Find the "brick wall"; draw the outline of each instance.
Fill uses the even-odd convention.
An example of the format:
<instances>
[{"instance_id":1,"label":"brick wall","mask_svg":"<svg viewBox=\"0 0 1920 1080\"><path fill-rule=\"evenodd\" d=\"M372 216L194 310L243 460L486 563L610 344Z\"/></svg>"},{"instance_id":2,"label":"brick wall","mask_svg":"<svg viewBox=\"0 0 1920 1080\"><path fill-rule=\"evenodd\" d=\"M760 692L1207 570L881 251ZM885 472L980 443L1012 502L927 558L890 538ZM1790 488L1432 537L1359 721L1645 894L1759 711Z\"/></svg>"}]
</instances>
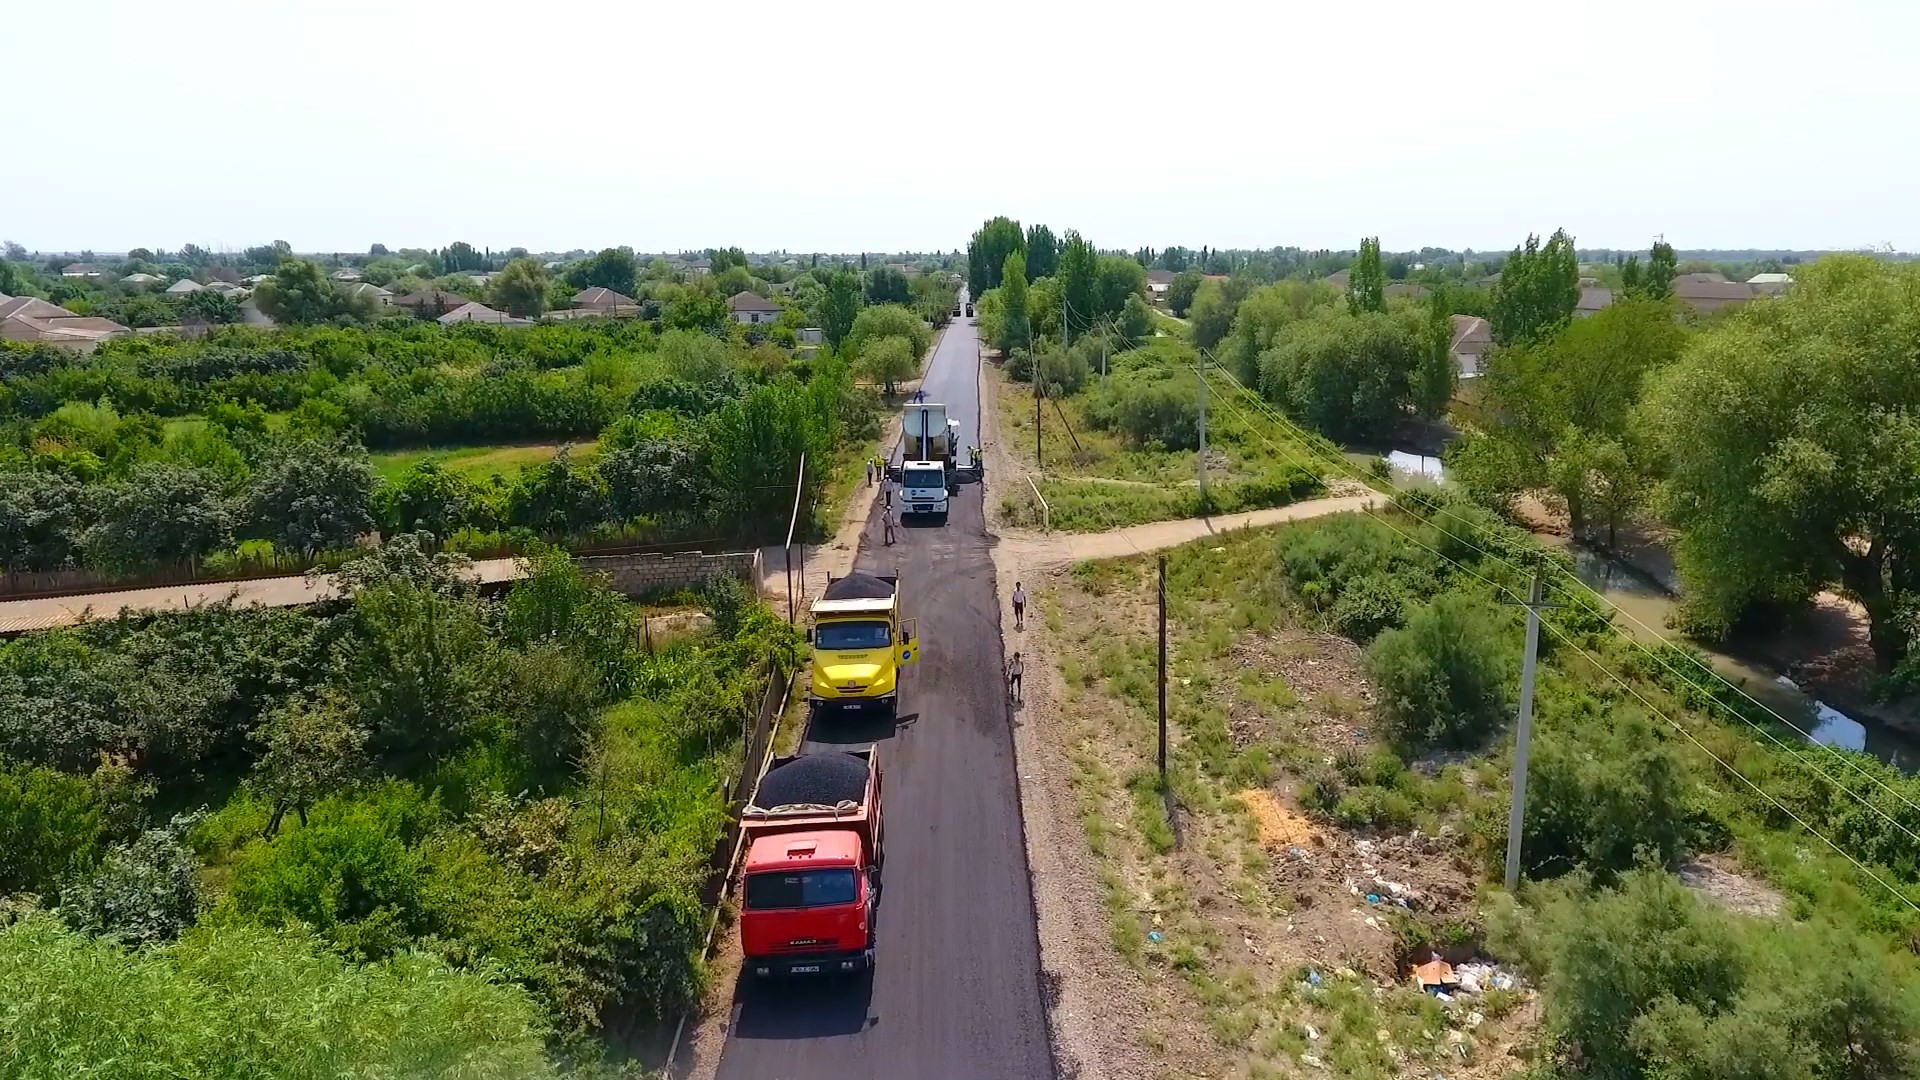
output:
<instances>
[{"instance_id":1,"label":"brick wall","mask_svg":"<svg viewBox=\"0 0 1920 1080\"><path fill-rule=\"evenodd\" d=\"M607 574L613 589L633 599L684 588L697 588L716 576L727 576L751 582L756 555L754 551L712 554L695 552L598 556L581 557L577 561L584 570Z\"/></svg>"}]
</instances>

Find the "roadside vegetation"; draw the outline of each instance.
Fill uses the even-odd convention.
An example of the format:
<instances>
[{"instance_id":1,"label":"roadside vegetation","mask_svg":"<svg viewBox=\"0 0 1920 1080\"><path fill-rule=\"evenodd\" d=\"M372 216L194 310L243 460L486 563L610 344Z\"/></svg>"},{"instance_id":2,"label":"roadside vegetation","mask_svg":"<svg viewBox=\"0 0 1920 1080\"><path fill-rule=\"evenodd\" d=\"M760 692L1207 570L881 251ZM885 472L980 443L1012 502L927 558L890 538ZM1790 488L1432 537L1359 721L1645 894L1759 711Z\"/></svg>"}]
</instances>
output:
<instances>
[{"instance_id":1,"label":"roadside vegetation","mask_svg":"<svg viewBox=\"0 0 1920 1080\"><path fill-rule=\"evenodd\" d=\"M1483 509L1419 494L1378 515L1347 515L1211 539L1169 553L1171 788L1182 810L1179 834L1168 826L1155 770L1154 571L1147 559L1083 565L1037 592L1048 633L1059 643L1060 717L1117 955L1143 977L1159 1005L1142 1038L1174 1067L1227 1059L1235 1076L1288 1076L1321 1066L1340 1076L1505 1075L1643 1077L1906 1075L1920 1063L1920 972L1910 954L1920 898L1920 784L1871 758L1778 739L1758 708L1730 714L1699 659L1673 646L1649 656L1581 604L1551 610L1542 638L1524 863L1528 883L1515 898L1496 889L1505 844L1511 722L1521 640L1519 609L1495 602L1554 556ZM1521 982L1445 1005L1409 986L1409 967L1434 955L1497 960ZM1674 875L1705 863L1745 888L1696 892Z\"/></svg>"},{"instance_id":2,"label":"roadside vegetation","mask_svg":"<svg viewBox=\"0 0 1920 1080\"><path fill-rule=\"evenodd\" d=\"M281 1075L442 1073L524 1076L542 1062L597 1062L603 1026L643 1033L698 997L707 866L727 820L723 786L740 769L742 718L756 707L769 663L793 665L798 636L735 583L705 593L712 629L656 649L642 649L638 610L556 552L535 557L531 575L500 600L482 598L456 576L457 557L429 554L412 535L343 568L348 596L307 610L211 609L98 623L20 638L0 650L0 895L13 896L0 935L0 968L28 1002L66 1002L50 1028L19 1010L0 1016L8 1075L53 1077L106 1067L130 1045L147 1045L181 1074ZM315 1005L314 1012L284 1016L283 992Z\"/></svg>"}]
</instances>

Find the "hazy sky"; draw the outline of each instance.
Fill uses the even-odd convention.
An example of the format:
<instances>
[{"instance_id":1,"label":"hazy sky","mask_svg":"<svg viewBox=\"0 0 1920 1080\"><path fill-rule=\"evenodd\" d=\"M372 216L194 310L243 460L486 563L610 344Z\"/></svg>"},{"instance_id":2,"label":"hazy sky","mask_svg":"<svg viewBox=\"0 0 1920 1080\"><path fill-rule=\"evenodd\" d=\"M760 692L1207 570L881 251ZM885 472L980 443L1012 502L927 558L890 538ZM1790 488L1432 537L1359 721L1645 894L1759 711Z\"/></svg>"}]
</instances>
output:
<instances>
[{"instance_id":1,"label":"hazy sky","mask_svg":"<svg viewBox=\"0 0 1920 1080\"><path fill-rule=\"evenodd\" d=\"M1427 245L1506 250L1529 232L1564 226L1585 246L1643 247L1659 232L1680 247L1920 247L1920 1L1791 3L1313 2L919 4L834 2L551 3L219 0L15 0L0 13L0 66L11 103L0 134L0 236L38 249L228 247L285 239L301 250L363 250L370 244L666 250L737 244L755 251L956 248L991 213L1079 229L1098 245L1344 246L1376 233L1389 251Z\"/></svg>"}]
</instances>

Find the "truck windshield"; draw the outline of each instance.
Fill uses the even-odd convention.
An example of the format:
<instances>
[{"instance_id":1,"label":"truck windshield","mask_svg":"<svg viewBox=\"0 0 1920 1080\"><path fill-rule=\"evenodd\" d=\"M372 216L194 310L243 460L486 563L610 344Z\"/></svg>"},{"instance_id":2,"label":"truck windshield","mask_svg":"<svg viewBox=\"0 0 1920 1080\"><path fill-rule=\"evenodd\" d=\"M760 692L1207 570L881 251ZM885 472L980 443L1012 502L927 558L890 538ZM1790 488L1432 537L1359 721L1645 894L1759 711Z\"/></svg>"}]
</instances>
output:
<instances>
[{"instance_id":1,"label":"truck windshield","mask_svg":"<svg viewBox=\"0 0 1920 1080\"><path fill-rule=\"evenodd\" d=\"M884 649L891 646L891 635L887 622L830 622L820 624L816 629L815 649L830 651Z\"/></svg>"},{"instance_id":2,"label":"truck windshield","mask_svg":"<svg viewBox=\"0 0 1920 1080\"><path fill-rule=\"evenodd\" d=\"M795 908L852 903L856 898L855 872L850 867L797 872L765 872L748 875L745 884L745 905L748 910Z\"/></svg>"},{"instance_id":3,"label":"truck windshield","mask_svg":"<svg viewBox=\"0 0 1920 1080\"><path fill-rule=\"evenodd\" d=\"M909 490L942 488L946 485L943 471L938 469L908 469L903 472L903 487Z\"/></svg>"}]
</instances>

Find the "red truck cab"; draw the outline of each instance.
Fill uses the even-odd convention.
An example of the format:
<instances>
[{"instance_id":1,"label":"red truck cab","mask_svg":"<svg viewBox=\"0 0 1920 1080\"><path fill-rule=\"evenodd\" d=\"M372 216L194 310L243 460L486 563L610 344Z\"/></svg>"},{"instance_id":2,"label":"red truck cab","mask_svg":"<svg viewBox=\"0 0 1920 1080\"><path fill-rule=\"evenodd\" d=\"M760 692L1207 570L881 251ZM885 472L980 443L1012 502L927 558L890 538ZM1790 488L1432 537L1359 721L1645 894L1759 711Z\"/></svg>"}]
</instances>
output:
<instances>
[{"instance_id":1,"label":"red truck cab","mask_svg":"<svg viewBox=\"0 0 1920 1080\"><path fill-rule=\"evenodd\" d=\"M864 971L874 963L874 926L881 864L880 775L873 750L776 758L741 820L748 842L743 880L740 929L746 968L756 976Z\"/></svg>"}]
</instances>

